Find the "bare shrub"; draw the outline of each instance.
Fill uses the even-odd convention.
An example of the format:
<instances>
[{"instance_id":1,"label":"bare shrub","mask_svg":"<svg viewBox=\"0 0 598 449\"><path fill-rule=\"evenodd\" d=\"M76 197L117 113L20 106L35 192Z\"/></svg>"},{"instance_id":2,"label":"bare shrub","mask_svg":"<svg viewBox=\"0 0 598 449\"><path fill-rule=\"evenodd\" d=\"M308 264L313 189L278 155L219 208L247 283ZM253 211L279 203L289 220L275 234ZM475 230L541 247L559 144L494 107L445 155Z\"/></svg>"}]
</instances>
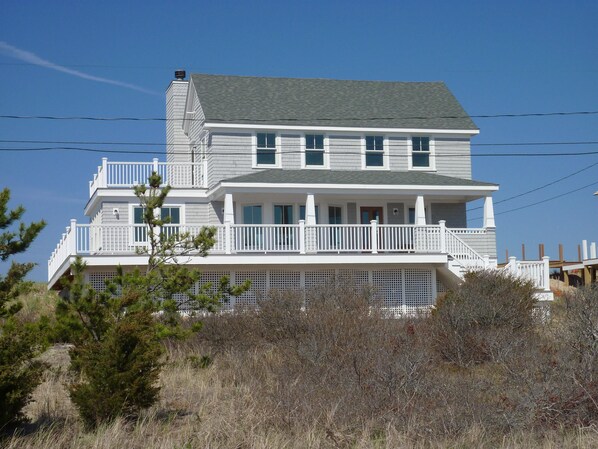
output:
<instances>
[{"instance_id":1,"label":"bare shrub","mask_svg":"<svg viewBox=\"0 0 598 449\"><path fill-rule=\"evenodd\" d=\"M433 347L444 360L463 366L490 361L501 361L523 346L534 324L533 311L536 301L533 295L533 284L496 271L477 271L466 274L465 281L454 290L450 291L438 301L431 320L431 335Z\"/></svg>"}]
</instances>

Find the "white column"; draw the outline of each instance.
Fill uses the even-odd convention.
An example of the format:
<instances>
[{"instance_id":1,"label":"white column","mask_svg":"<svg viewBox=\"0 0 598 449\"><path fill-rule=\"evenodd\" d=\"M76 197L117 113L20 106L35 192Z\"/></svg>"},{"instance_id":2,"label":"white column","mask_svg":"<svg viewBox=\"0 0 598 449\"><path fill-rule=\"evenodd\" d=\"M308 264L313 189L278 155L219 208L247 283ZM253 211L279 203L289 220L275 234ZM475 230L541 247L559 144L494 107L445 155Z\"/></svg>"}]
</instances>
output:
<instances>
[{"instance_id":1,"label":"white column","mask_svg":"<svg viewBox=\"0 0 598 449\"><path fill-rule=\"evenodd\" d=\"M483 210L484 210L483 228L494 228L496 227L494 215L493 204L493 200L491 195L485 197L484 206Z\"/></svg>"},{"instance_id":2,"label":"white column","mask_svg":"<svg viewBox=\"0 0 598 449\"><path fill-rule=\"evenodd\" d=\"M582 240L582 260L587 260L588 258L588 249L587 240Z\"/></svg>"},{"instance_id":3,"label":"white column","mask_svg":"<svg viewBox=\"0 0 598 449\"><path fill-rule=\"evenodd\" d=\"M445 220L441 220L439 221L440 231L440 252L443 254L447 252L446 249L446 222Z\"/></svg>"},{"instance_id":4,"label":"white column","mask_svg":"<svg viewBox=\"0 0 598 449\"><path fill-rule=\"evenodd\" d=\"M99 186L104 188L107 187L108 174L107 172L108 168L107 167L108 160L105 156L104 158L103 156L102 161L100 180Z\"/></svg>"},{"instance_id":5,"label":"white column","mask_svg":"<svg viewBox=\"0 0 598 449\"><path fill-rule=\"evenodd\" d=\"M590 258L592 259L596 259L597 257L597 255L596 242L592 242L590 245Z\"/></svg>"},{"instance_id":6,"label":"white column","mask_svg":"<svg viewBox=\"0 0 598 449\"><path fill-rule=\"evenodd\" d=\"M233 200L233 196L231 193L227 193L226 195L225 193L224 206L224 215L223 219L225 224L234 224L234 217Z\"/></svg>"},{"instance_id":7,"label":"white column","mask_svg":"<svg viewBox=\"0 0 598 449\"><path fill-rule=\"evenodd\" d=\"M372 254L377 254L378 252L378 234L377 229L378 221L376 220L372 220L370 221L371 229L371 248Z\"/></svg>"},{"instance_id":8,"label":"white column","mask_svg":"<svg viewBox=\"0 0 598 449\"><path fill-rule=\"evenodd\" d=\"M545 291L550 291L550 274L549 257L547 256L542 257L543 263L543 274L544 286L543 286Z\"/></svg>"},{"instance_id":9,"label":"white column","mask_svg":"<svg viewBox=\"0 0 598 449\"><path fill-rule=\"evenodd\" d=\"M316 217L315 208L314 195L312 194L307 194L306 203L306 210L305 219L306 225L315 225L316 223Z\"/></svg>"},{"instance_id":10,"label":"white column","mask_svg":"<svg viewBox=\"0 0 598 449\"><path fill-rule=\"evenodd\" d=\"M70 230L68 235L70 240L69 245L69 254L77 254L77 238L76 223L77 223L75 219L71 219L70 222Z\"/></svg>"},{"instance_id":11,"label":"white column","mask_svg":"<svg viewBox=\"0 0 598 449\"><path fill-rule=\"evenodd\" d=\"M424 201L424 197L422 195L418 195L416 199L415 208L415 225L426 225L426 221Z\"/></svg>"}]
</instances>

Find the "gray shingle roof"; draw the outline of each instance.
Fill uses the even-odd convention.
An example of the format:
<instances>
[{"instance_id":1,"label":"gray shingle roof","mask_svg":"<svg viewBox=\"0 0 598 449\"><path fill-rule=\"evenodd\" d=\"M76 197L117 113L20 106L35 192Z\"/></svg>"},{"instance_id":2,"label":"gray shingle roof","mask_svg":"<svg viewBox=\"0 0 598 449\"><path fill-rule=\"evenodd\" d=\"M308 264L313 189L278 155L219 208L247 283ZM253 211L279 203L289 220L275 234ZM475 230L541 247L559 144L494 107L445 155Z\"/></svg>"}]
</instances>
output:
<instances>
[{"instance_id":1,"label":"gray shingle roof","mask_svg":"<svg viewBox=\"0 0 598 449\"><path fill-rule=\"evenodd\" d=\"M304 184L342 184L385 185L418 185L474 187L479 186L496 186L496 184L452 177L423 172L370 171L341 171L269 169L227 179L220 182L243 183Z\"/></svg>"},{"instance_id":2,"label":"gray shingle roof","mask_svg":"<svg viewBox=\"0 0 598 449\"><path fill-rule=\"evenodd\" d=\"M252 77L193 74L191 78L208 122L244 123L278 125L328 126L350 127L446 129L478 130L476 126L443 82L394 82Z\"/></svg>"}]
</instances>

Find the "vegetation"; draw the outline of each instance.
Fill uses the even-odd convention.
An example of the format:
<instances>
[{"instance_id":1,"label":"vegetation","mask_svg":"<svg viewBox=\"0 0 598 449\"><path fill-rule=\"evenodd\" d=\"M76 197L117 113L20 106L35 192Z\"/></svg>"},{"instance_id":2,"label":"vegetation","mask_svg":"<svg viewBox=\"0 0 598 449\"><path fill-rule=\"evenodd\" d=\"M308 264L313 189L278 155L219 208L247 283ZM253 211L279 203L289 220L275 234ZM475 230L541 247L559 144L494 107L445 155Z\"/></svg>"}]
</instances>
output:
<instances>
[{"instance_id":1,"label":"vegetation","mask_svg":"<svg viewBox=\"0 0 598 449\"><path fill-rule=\"evenodd\" d=\"M169 219L158 214L166 199L170 188L161 186L161 177L154 172L149 179L149 186L136 186L135 192L143 209L144 221L147 226L140 235L147 240L147 246L139 251L149 257L146 272L136 269L128 273L119 266L116 278L107 284L104 291L95 291L84 279L85 266L79 258L71 268L73 276L66 286L67 298L58 305L55 337L75 345L71 351L71 370L75 377L69 388L71 400L78 409L86 427L92 428L121 416L129 418L136 418L142 410L157 402L159 392L158 379L161 367L162 339L169 337L184 337L199 329L199 322L190 328L181 326L180 307L192 314L198 311L214 311L225 294L240 294L249 286L230 287L227 279L223 279L213 294L209 285L197 288L201 273L178 261L192 254L206 255L214 243L214 229L204 228L196 237L168 227Z\"/></svg>"},{"instance_id":2,"label":"vegetation","mask_svg":"<svg viewBox=\"0 0 598 449\"><path fill-rule=\"evenodd\" d=\"M41 349L40 340L36 333L36 328L33 324L24 322L16 317L22 306L18 298L29 290L32 285L24 280L28 272L35 266L31 263L18 263L13 260L5 276L0 276L0 430L24 420L22 409L31 399L31 394L41 380L43 365L34 359ZM45 226L45 222L41 221L27 225L20 221L26 209L21 206L9 211L10 190L4 189L0 193L0 262L6 262L14 255L25 251Z\"/></svg>"}]
</instances>

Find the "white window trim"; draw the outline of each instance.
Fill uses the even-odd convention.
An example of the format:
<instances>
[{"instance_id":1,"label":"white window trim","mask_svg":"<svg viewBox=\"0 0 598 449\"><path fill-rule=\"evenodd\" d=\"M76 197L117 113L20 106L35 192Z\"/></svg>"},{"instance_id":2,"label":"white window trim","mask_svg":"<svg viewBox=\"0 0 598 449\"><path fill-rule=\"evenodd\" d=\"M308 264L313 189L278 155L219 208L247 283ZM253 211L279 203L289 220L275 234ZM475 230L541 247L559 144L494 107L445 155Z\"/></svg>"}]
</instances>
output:
<instances>
[{"instance_id":1,"label":"white window trim","mask_svg":"<svg viewBox=\"0 0 598 449\"><path fill-rule=\"evenodd\" d=\"M361 152L362 170L390 170L389 157L389 143L388 136L380 134L367 134L367 136L383 136L383 166L373 167L368 167L366 164L366 136L364 133L361 137Z\"/></svg>"},{"instance_id":2,"label":"white window trim","mask_svg":"<svg viewBox=\"0 0 598 449\"><path fill-rule=\"evenodd\" d=\"M330 170L329 146L329 139L328 135L318 132L306 132L300 137L301 151L301 168L304 169L326 170ZM306 165L306 135L324 135L324 155L323 160L324 164L322 166L310 165Z\"/></svg>"},{"instance_id":3,"label":"white window trim","mask_svg":"<svg viewBox=\"0 0 598 449\"><path fill-rule=\"evenodd\" d=\"M144 207L139 204L131 203L129 205L129 224L131 227L130 233L129 240L131 246L143 246L147 245L147 242L135 242L134 233L134 212L135 208ZM164 204L164 207L172 208L177 207L180 209L180 221L179 226L185 226L186 224L185 216L186 212L184 203L180 204ZM154 211L160 216L161 210L162 209L158 208Z\"/></svg>"},{"instance_id":4,"label":"white window trim","mask_svg":"<svg viewBox=\"0 0 598 449\"><path fill-rule=\"evenodd\" d=\"M409 135L407 142L408 154L408 170L417 171L436 171L435 148L435 137L425 134ZM430 149L429 156L429 162L430 162L428 167L413 167L413 137L429 137L429 145Z\"/></svg>"},{"instance_id":5,"label":"white window trim","mask_svg":"<svg viewBox=\"0 0 598 449\"><path fill-rule=\"evenodd\" d=\"M275 164L257 164L257 136L258 132L254 132L252 135L252 168L281 168L282 164L281 149L281 138L279 132L270 131L261 131L258 133L264 133L275 134Z\"/></svg>"}]
</instances>

